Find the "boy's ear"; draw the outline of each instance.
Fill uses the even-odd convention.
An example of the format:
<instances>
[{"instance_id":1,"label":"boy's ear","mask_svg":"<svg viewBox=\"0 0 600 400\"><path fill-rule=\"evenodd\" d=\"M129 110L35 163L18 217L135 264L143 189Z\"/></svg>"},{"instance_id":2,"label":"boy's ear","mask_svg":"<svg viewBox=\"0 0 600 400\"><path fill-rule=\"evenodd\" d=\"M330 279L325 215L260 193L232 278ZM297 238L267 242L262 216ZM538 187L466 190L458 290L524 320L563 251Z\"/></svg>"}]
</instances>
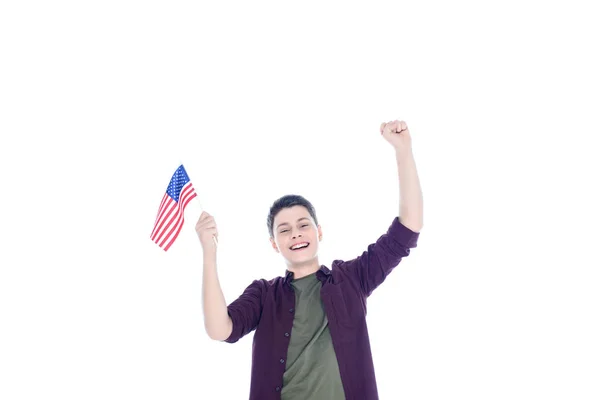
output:
<instances>
[{"instance_id":1,"label":"boy's ear","mask_svg":"<svg viewBox=\"0 0 600 400\"><path fill-rule=\"evenodd\" d=\"M274 250L278 253L279 253L279 250L275 241L273 238L270 238L270 241Z\"/></svg>"},{"instance_id":2,"label":"boy's ear","mask_svg":"<svg viewBox=\"0 0 600 400\"><path fill-rule=\"evenodd\" d=\"M322 239L322 230L320 225L316 226L318 227L318 238L320 242Z\"/></svg>"}]
</instances>

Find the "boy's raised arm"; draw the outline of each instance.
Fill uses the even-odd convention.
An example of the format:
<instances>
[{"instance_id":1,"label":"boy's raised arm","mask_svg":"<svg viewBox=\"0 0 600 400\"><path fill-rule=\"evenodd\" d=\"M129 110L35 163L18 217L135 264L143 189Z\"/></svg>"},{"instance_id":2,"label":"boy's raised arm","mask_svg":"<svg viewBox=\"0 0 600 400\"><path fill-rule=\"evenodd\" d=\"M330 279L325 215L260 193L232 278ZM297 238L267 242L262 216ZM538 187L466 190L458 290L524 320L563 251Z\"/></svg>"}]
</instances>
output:
<instances>
[{"instance_id":1,"label":"boy's raised arm","mask_svg":"<svg viewBox=\"0 0 600 400\"><path fill-rule=\"evenodd\" d=\"M419 234L423 224L423 198L415 161L412 151L411 137L405 121L393 121L381 124L380 129L381 135L394 147L398 172L398 180L400 195L400 201L398 217L394 219L386 234L382 235L375 243L371 244L363 254L355 259L341 264L355 276L364 295L368 296L384 281L387 276L400 262L403 258L409 255L410 249L416 247Z\"/></svg>"},{"instance_id":2,"label":"boy's raised arm","mask_svg":"<svg viewBox=\"0 0 600 400\"><path fill-rule=\"evenodd\" d=\"M205 328L207 333L211 339L223 341L229 337L232 331L232 321L228 314L226 302L218 279L216 257L217 259L217 248L213 236L217 237L218 234L214 218L205 212L202 212L195 228L203 248L203 271L202 298Z\"/></svg>"},{"instance_id":3,"label":"boy's raised arm","mask_svg":"<svg viewBox=\"0 0 600 400\"><path fill-rule=\"evenodd\" d=\"M247 287L243 294L227 306L218 278L217 269L217 251L216 240L218 234L214 218L203 211L196 225L196 230L203 249L203 275L202 296L205 327L207 333L211 339L230 343L234 343L257 327L262 311L265 290L264 282L257 280Z\"/></svg>"},{"instance_id":4,"label":"boy's raised arm","mask_svg":"<svg viewBox=\"0 0 600 400\"><path fill-rule=\"evenodd\" d=\"M419 232L423 225L423 197L414 157L412 150L412 140L407 125L404 121L394 121L381 124L380 132L385 139L394 147L398 172L398 180L400 200L399 215L400 222L406 227L415 232Z\"/></svg>"}]
</instances>

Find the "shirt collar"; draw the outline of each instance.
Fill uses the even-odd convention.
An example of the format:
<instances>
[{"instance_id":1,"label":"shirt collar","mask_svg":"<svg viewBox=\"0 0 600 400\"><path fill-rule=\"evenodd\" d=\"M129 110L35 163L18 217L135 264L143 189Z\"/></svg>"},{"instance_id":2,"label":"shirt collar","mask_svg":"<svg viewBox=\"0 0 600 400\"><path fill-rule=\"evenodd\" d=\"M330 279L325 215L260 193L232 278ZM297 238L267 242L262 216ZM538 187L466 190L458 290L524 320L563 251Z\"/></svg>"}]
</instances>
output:
<instances>
[{"instance_id":1,"label":"shirt collar","mask_svg":"<svg viewBox=\"0 0 600 400\"><path fill-rule=\"evenodd\" d=\"M326 266L322 265L320 269L317 272L317 278L322 282L326 280L327 280L328 276L331 275L331 272Z\"/></svg>"},{"instance_id":2,"label":"shirt collar","mask_svg":"<svg viewBox=\"0 0 600 400\"><path fill-rule=\"evenodd\" d=\"M285 284L289 284L293 279L293 272L286 270L285 279L284 277L284 282Z\"/></svg>"},{"instance_id":3,"label":"shirt collar","mask_svg":"<svg viewBox=\"0 0 600 400\"><path fill-rule=\"evenodd\" d=\"M321 282L327 279L327 278L331 273L331 272L326 266L322 265L321 265L320 269L315 273L317 277ZM284 278L284 283L286 284L290 284L293 279L294 275L293 272L286 269L286 272Z\"/></svg>"}]
</instances>

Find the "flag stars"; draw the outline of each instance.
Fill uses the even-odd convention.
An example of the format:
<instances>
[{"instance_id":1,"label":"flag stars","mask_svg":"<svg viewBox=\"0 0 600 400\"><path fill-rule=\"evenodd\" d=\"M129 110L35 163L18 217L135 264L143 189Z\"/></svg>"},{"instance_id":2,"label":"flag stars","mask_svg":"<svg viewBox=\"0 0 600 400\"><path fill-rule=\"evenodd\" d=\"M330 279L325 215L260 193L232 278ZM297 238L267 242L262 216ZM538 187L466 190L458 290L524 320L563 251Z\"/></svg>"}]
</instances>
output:
<instances>
[{"instance_id":1,"label":"flag stars","mask_svg":"<svg viewBox=\"0 0 600 400\"><path fill-rule=\"evenodd\" d=\"M167 189L167 192L171 198L175 201L179 201L179 196L183 187L187 184L190 180L185 170L182 165L174 173L170 182Z\"/></svg>"}]
</instances>

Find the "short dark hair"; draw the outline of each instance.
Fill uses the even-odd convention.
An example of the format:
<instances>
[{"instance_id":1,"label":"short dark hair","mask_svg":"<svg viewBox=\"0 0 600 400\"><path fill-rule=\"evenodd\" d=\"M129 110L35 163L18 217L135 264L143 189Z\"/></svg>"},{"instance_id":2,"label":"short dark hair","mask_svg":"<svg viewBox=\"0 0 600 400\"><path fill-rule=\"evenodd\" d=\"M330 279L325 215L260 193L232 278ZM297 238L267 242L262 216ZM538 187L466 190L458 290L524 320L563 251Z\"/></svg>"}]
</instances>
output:
<instances>
[{"instance_id":1,"label":"short dark hair","mask_svg":"<svg viewBox=\"0 0 600 400\"><path fill-rule=\"evenodd\" d=\"M267 224L269 232L270 237L273 237L273 226L275 217L282 209L286 208L290 208L296 206L302 206L306 208L313 219L318 226L315 208L308 200L303 197L299 195L285 195L275 201L270 208L269 214L267 220Z\"/></svg>"}]
</instances>

